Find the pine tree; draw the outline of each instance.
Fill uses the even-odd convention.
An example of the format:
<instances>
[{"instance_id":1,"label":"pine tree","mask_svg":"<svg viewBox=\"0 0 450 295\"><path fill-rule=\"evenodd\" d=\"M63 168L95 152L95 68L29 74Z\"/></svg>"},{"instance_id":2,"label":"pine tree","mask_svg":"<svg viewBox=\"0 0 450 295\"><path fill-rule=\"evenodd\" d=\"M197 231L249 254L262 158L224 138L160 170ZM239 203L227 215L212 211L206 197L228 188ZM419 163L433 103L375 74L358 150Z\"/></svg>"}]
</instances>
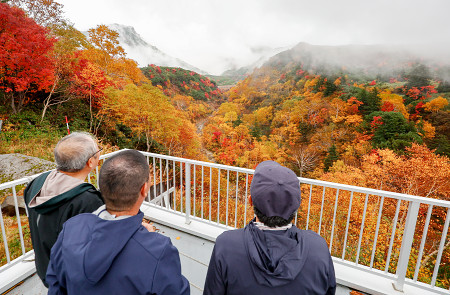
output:
<instances>
[{"instance_id":1,"label":"pine tree","mask_svg":"<svg viewBox=\"0 0 450 295\"><path fill-rule=\"evenodd\" d=\"M336 146L334 144L329 148L328 153L328 154L324 160L324 171L327 172L328 172L329 168L332 167L333 163L340 158L337 152Z\"/></svg>"},{"instance_id":2,"label":"pine tree","mask_svg":"<svg viewBox=\"0 0 450 295\"><path fill-rule=\"evenodd\" d=\"M430 85L431 75L428 67L424 65L420 64L417 64L406 76L406 77L409 81L406 83L406 87L410 88L415 87L419 87L426 86Z\"/></svg>"},{"instance_id":3,"label":"pine tree","mask_svg":"<svg viewBox=\"0 0 450 295\"><path fill-rule=\"evenodd\" d=\"M363 103L359 108L364 116L365 115L366 115L376 111L379 111L381 107L381 99L378 95L378 91L375 87L374 89L370 91L370 92L364 89L359 90L359 92L356 97Z\"/></svg>"}]
</instances>

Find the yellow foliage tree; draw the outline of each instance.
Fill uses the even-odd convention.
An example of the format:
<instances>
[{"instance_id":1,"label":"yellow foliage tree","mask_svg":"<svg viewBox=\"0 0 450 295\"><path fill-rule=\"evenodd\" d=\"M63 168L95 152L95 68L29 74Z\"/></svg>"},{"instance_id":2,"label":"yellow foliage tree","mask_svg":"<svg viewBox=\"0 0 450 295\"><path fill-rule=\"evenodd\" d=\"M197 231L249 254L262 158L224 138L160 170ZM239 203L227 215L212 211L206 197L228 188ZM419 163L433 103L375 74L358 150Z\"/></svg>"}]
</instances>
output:
<instances>
[{"instance_id":1,"label":"yellow foliage tree","mask_svg":"<svg viewBox=\"0 0 450 295\"><path fill-rule=\"evenodd\" d=\"M149 82L138 67L135 61L126 58L126 54L124 50L119 44L118 38L120 34L104 25L100 25L95 28L88 30L89 40L93 45L82 52L82 57L98 65L100 69L116 83L120 87L121 87L131 82L137 84L145 82Z\"/></svg>"},{"instance_id":2,"label":"yellow foliage tree","mask_svg":"<svg viewBox=\"0 0 450 295\"><path fill-rule=\"evenodd\" d=\"M423 134L421 134L424 138L431 139L435 137L435 127L430 123L426 121L420 121L420 122L422 125Z\"/></svg>"},{"instance_id":3,"label":"yellow foliage tree","mask_svg":"<svg viewBox=\"0 0 450 295\"><path fill-rule=\"evenodd\" d=\"M432 112L436 112L442 109L448 105L448 100L440 96L424 104L424 109L427 111Z\"/></svg>"},{"instance_id":4,"label":"yellow foliage tree","mask_svg":"<svg viewBox=\"0 0 450 295\"><path fill-rule=\"evenodd\" d=\"M409 114L403 102L403 97L400 95L391 93L391 90L387 89L387 90L382 91L379 95L381 99L381 103L389 102L393 104L394 108L394 111L402 113L405 118L407 119L409 118Z\"/></svg>"},{"instance_id":5,"label":"yellow foliage tree","mask_svg":"<svg viewBox=\"0 0 450 295\"><path fill-rule=\"evenodd\" d=\"M107 90L101 113L114 118L132 129L135 134L145 136L147 151L151 150L152 144L155 141L164 146L170 155L190 157L197 158L199 150L199 140L196 134L194 125L188 120L171 104L169 100L159 89L148 84L137 86L133 84L128 84L122 90L111 88Z\"/></svg>"}]
</instances>

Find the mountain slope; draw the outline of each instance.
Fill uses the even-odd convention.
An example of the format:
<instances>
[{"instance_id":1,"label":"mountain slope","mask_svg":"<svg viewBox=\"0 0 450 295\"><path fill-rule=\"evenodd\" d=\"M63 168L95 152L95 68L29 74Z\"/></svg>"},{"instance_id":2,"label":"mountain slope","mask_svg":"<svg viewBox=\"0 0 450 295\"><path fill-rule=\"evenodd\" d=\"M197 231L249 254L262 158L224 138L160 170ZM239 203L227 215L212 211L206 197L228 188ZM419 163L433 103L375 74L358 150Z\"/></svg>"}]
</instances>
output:
<instances>
[{"instance_id":1,"label":"mountain slope","mask_svg":"<svg viewBox=\"0 0 450 295\"><path fill-rule=\"evenodd\" d=\"M303 69L312 73L327 74L345 73L363 74L366 76L374 77L378 75L387 75L391 76L397 74L401 71L410 67L411 63L422 63L429 66L444 65L443 61L449 60L440 55L434 55L433 57L425 47L420 50L416 47L376 45L356 45L334 46L313 45L303 42L290 49L282 52L272 57L264 66L275 67L279 69L287 69L291 67L299 66Z\"/></svg>"},{"instance_id":2,"label":"mountain slope","mask_svg":"<svg viewBox=\"0 0 450 295\"><path fill-rule=\"evenodd\" d=\"M177 58L167 55L156 47L148 43L135 31L134 27L118 24L109 24L108 27L118 32L120 45L125 49L128 58L130 58L136 61L140 67L143 67L152 64L163 66L178 67L194 71L203 74L207 73Z\"/></svg>"},{"instance_id":3,"label":"mountain slope","mask_svg":"<svg viewBox=\"0 0 450 295\"><path fill-rule=\"evenodd\" d=\"M147 78L156 86L163 90L164 94L171 97L178 94L190 96L196 100L203 100L205 101L218 99L221 94L219 89L218 89L215 81L211 80L207 77L192 71L180 68L170 67L161 67L153 65L149 65L149 66L141 68L142 71Z\"/></svg>"}]
</instances>

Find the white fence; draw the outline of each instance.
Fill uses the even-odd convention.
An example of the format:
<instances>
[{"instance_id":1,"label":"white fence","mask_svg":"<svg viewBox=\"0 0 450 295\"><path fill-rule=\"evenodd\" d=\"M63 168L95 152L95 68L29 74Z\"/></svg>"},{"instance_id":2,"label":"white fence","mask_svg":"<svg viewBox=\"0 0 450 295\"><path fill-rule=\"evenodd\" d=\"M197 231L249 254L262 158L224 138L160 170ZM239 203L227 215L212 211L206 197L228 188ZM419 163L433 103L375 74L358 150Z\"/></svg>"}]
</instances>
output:
<instances>
[{"instance_id":1,"label":"white fence","mask_svg":"<svg viewBox=\"0 0 450 295\"><path fill-rule=\"evenodd\" d=\"M302 191L302 202L301 207L294 221L299 228L316 231L326 239L335 264L341 264L361 272L379 277L392 282L395 289L401 291L406 284L436 294L450 294L450 239L448 230L450 219L450 202L427 198L303 178L299 178ZM158 206L173 214L182 215L188 225L193 219L220 228L237 228L245 226L253 217L253 210L247 202L253 170L234 167L143 152L149 161L151 172L151 185L147 201L152 206ZM17 257L12 257L8 246L3 216L1 216L2 242L5 250L4 265L0 267L0 275L16 263L26 258L30 253L26 248L20 218L16 218L21 250L15 252ZM37 175L6 183L0 184L0 194L12 193L15 201L16 216L20 216L17 205L18 191ZM98 167L88 180L98 185ZM359 277L355 277L352 286L358 286ZM104 160L116 153L100 156Z\"/></svg>"}]
</instances>

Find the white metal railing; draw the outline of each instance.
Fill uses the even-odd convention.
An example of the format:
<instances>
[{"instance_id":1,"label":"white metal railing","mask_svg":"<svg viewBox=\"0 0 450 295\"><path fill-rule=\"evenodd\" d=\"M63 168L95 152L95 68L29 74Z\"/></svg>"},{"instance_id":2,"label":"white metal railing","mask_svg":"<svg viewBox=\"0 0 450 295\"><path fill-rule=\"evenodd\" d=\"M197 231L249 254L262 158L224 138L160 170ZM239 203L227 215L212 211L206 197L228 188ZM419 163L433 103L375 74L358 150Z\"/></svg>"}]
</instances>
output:
<instances>
[{"instance_id":1,"label":"white metal railing","mask_svg":"<svg viewBox=\"0 0 450 295\"><path fill-rule=\"evenodd\" d=\"M299 228L313 230L323 236L328 243L334 262L376 275L392 282L395 289L401 291L406 283L436 294L450 294L449 290L448 267L442 261L442 257L448 257L450 250L449 226L450 218L450 202L440 200L303 178L299 178L302 191L302 203L294 222ZM253 210L247 202L253 170L162 155L158 154L143 152L149 162L151 173L149 195L147 201L149 205L159 207L172 213L184 216L186 225L195 220L223 228L241 228L253 218ZM16 187L24 185L37 175L0 185L0 192L11 189L17 201ZM0 273L14 263L9 257L3 221L1 216L3 243L7 254L7 264L0 268ZM98 185L98 167L93 174L89 176L89 181ZM23 244L23 234L19 225L19 231L22 248L22 257L26 254ZM100 156L104 159L111 157L115 152ZM356 276L354 284L359 284ZM15 212L18 216L17 202Z\"/></svg>"},{"instance_id":2,"label":"white metal railing","mask_svg":"<svg viewBox=\"0 0 450 295\"><path fill-rule=\"evenodd\" d=\"M32 176L23 178L9 182L0 184L0 192L5 196L9 193L11 193L14 200L15 214L17 225L17 230L20 241L20 251L15 255L18 257L12 257L8 242L5 225L3 213L0 206L0 225L2 233L2 239L3 253L1 252L0 260L4 260L6 257L6 263L0 263L0 273L11 267L21 261L30 256L33 251L29 249L27 252L25 245L24 234L22 230L22 224L19 212L17 188L22 188L28 183L40 174L37 174Z\"/></svg>"}]
</instances>

